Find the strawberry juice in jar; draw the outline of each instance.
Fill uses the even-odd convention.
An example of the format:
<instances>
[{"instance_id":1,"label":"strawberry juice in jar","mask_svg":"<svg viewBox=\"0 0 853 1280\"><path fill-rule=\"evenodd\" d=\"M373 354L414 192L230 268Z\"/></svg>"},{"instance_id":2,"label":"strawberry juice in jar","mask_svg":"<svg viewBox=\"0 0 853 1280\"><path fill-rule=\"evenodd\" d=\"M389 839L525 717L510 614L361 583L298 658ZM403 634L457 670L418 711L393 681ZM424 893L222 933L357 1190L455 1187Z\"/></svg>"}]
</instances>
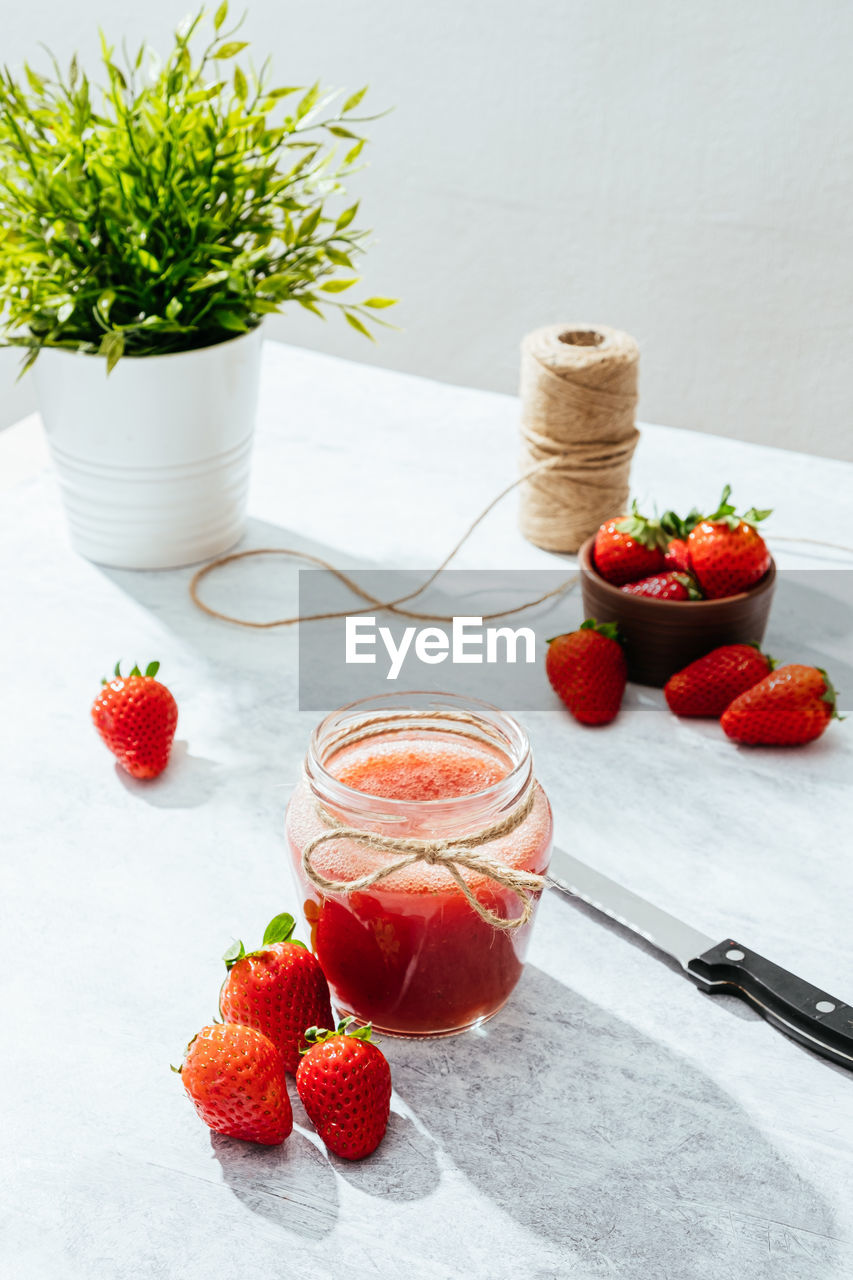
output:
<instances>
[{"instance_id":1,"label":"strawberry juice in jar","mask_svg":"<svg viewBox=\"0 0 853 1280\"><path fill-rule=\"evenodd\" d=\"M303 779L288 805L286 831L314 950L327 976L337 1008L390 1034L429 1036L453 1034L479 1024L501 1009L520 977L532 921L506 929L480 917L446 866L422 858L422 842L441 842L449 856L468 839L478 854L507 871L545 875L551 852L552 820L548 799L534 777L528 736L513 718L485 703L448 694L404 693L371 698L340 709L321 722L310 740ZM523 891L456 864L475 900L503 921L518 921L524 906ZM405 867L371 884L348 891L344 886L394 862L408 850L373 846L371 835L389 843L401 839L417 842L418 856ZM328 882L320 888L302 866L306 845L313 873ZM534 911L541 889L527 890Z\"/></svg>"}]
</instances>

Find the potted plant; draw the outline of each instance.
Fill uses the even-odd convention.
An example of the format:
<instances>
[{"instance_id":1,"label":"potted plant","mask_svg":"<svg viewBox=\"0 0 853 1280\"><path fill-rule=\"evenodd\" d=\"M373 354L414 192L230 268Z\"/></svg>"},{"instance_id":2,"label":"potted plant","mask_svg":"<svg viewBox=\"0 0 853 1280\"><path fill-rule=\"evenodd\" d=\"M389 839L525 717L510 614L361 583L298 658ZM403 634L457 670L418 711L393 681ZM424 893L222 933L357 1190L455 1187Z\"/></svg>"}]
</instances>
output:
<instances>
[{"instance_id":1,"label":"potted plant","mask_svg":"<svg viewBox=\"0 0 853 1280\"><path fill-rule=\"evenodd\" d=\"M257 72L248 64L223 2L205 40L203 12L178 30L169 57L160 65L146 44L119 64L102 36L102 85L96 88L74 58L65 74L54 60L47 75L25 66L23 80L5 70L0 79L0 320L6 343L24 347L24 368L35 362L37 395L63 492L73 546L96 562L122 567L163 569L221 553L242 534L259 369L261 322L291 301L321 315L324 305L337 306L351 326L370 337L369 318L392 303L385 298L347 301L366 233L354 228L358 206L339 199L366 140L354 131L365 89L344 100L312 88L269 87L267 63Z\"/></svg>"}]
</instances>

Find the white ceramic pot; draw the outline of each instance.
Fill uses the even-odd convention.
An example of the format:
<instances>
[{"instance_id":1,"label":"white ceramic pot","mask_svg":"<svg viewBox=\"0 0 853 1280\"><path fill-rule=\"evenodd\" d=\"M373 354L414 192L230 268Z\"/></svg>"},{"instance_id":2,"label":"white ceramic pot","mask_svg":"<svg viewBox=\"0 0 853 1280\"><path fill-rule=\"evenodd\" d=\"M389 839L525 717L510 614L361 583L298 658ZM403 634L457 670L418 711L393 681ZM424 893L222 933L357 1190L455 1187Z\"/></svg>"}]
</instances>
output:
<instances>
[{"instance_id":1,"label":"white ceramic pot","mask_svg":"<svg viewBox=\"0 0 853 1280\"><path fill-rule=\"evenodd\" d=\"M261 333L259 329L212 347L171 355L122 358L107 377L104 357L45 347L34 368L39 405L61 489L73 547L84 556L106 566L140 569L159 569L183 566L221 553L237 543L244 530L250 459L259 381Z\"/></svg>"}]
</instances>

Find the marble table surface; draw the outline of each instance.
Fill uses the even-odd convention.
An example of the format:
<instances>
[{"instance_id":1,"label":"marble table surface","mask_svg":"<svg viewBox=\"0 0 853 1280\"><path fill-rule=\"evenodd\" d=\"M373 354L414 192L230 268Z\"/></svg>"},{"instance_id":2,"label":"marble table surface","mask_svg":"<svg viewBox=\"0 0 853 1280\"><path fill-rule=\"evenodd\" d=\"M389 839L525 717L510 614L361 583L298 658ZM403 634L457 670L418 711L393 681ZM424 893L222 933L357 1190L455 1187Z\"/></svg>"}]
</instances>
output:
<instances>
[{"instance_id":1,"label":"marble table surface","mask_svg":"<svg viewBox=\"0 0 853 1280\"><path fill-rule=\"evenodd\" d=\"M295 1133L281 1149L257 1149L208 1134L168 1066L215 1009L223 950L234 936L257 937L269 916L298 902L284 857L282 815L317 713L297 710L295 629L246 633L200 614L187 597L190 570L145 574L97 568L68 550L54 479L32 420L0 440L0 464L9 482L0 496L2 587L3 1001L6 1012L0 1100L0 1271L19 1280L201 1280L211 1275L344 1273L432 1280L623 1276L627 1280L848 1280L853 1271L853 1078L786 1039L732 998L706 996L644 944L551 890L545 894L523 980L504 1011L478 1033L430 1043L384 1040L396 1086L388 1135L375 1157L355 1165L328 1156L297 1103ZM736 750L712 724L676 721L656 691L630 686L618 721L590 735L556 703L527 717L540 775L554 802L559 840L584 859L715 937L733 936L843 998L853 995L851 812L853 733L849 720L803 751ZM513 398L443 385L267 344L246 546L302 546L343 563L431 568L477 511L515 472L518 405ZM634 492L668 506L712 503L726 479L748 503L774 507L773 529L851 543L853 466L675 429L645 426L633 468ZM158 658L182 708L173 764L157 783L141 785L121 775L91 729L87 711L100 677L118 658ZM766 648L787 658L825 659L853 711L849 616L831 610L820 626L807 587L772 615ZM552 568L556 560L520 538L512 496L479 529L458 558L461 568ZM263 570L222 575L215 598L233 607L287 614L295 605L295 568L267 561ZM850 569L850 557L774 543L782 567ZM566 625L581 618L578 596L565 600Z\"/></svg>"}]
</instances>

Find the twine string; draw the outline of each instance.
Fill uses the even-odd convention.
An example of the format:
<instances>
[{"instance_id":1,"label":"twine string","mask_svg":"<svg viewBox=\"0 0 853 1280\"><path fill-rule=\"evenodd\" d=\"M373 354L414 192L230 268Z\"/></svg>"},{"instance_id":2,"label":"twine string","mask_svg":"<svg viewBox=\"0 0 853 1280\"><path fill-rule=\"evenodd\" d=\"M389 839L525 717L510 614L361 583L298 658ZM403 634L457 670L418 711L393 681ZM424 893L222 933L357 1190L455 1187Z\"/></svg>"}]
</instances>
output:
<instances>
[{"instance_id":1,"label":"twine string","mask_svg":"<svg viewBox=\"0 0 853 1280\"><path fill-rule=\"evenodd\" d=\"M408 609L402 607L425 592L448 566L484 519L509 493L538 473L559 466L561 457L548 457L537 462L500 491L477 515L439 565L414 590L390 600L383 600L366 589L350 575L322 557L295 548L258 548L232 553L213 560L196 571L189 584L189 593L193 602L201 611L221 621L252 629L267 629L353 616L373 608L417 620L450 623L455 616ZM348 608L311 614L296 614L266 621L250 620L215 609L201 598L199 589L203 580L215 571L237 561L253 557L277 555L300 560L328 571L358 598L367 602L359 609ZM534 607L571 590L577 582L579 575L573 574L555 587L535 598L513 607L483 615L483 622L507 617Z\"/></svg>"},{"instance_id":2,"label":"twine string","mask_svg":"<svg viewBox=\"0 0 853 1280\"><path fill-rule=\"evenodd\" d=\"M319 802L315 807L327 828L307 842L302 851L302 866L304 874L316 887L326 893L348 895L368 888L418 862L445 868L478 916L493 927L505 931L514 931L526 924L532 916L535 896L543 890L546 881L544 876L512 867L481 851L482 847L516 830L531 812L535 799L535 788L531 785L523 798L506 817L476 833L457 841L452 839L430 840L385 835L343 825ZM313 865L313 854L321 845L336 840L349 840L398 857L353 880L329 879ZM496 884L515 893L521 901L521 910L517 917L504 918L479 900L465 879L460 868L483 875Z\"/></svg>"}]
</instances>

